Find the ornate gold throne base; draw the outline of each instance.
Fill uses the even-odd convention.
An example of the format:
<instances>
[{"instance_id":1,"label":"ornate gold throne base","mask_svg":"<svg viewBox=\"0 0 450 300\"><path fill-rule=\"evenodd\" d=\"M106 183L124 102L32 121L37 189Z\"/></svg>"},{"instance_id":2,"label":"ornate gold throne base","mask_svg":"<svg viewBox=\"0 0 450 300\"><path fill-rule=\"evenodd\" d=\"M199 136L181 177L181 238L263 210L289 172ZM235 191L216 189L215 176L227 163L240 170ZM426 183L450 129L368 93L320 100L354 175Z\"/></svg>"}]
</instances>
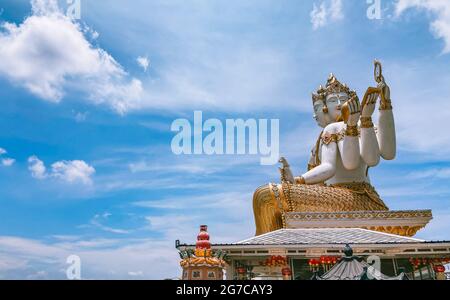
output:
<instances>
[{"instance_id":1,"label":"ornate gold throne base","mask_svg":"<svg viewBox=\"0 0 450 300\"><path fill-rule=\"evenodd\" d=\"M412 211L370 211L348 212L324 213L286 213L285 217L286 221L286 228L360 228L387 233L410 237L414 236L419 230L425 227L428 222L432 219L432 214L431 210L416 210Z\"/></svg>"},{"instance_id":2,"label":"ornate gold throne base","mask_svg":"<svg viewBox=\"0 0 450 300\"><path fill-rule=\"evenodd\" d=\"M317 185L313 186L285 184L270 184L261 187L255 192L253 202L257 236L265 233L284 228L361 228L399 235L412 237L432 219L432 212L428 210L406 211L390 211L369 183L357 183L332 186Z\"/></svg>"}]
</instances>

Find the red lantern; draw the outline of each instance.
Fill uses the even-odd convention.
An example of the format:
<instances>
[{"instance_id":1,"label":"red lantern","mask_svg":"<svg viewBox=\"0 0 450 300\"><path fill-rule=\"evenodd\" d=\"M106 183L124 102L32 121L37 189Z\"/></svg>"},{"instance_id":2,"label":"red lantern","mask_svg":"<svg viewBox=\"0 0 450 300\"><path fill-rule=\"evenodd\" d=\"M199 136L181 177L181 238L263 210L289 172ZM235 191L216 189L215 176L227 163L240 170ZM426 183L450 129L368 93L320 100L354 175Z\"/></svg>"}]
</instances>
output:
<instances>
[{"instance_id":1,"label":"red lantern","mask_svg":"<svg viewBox=\"0 0 450 300\"><path fill-rule=\"evenodd\" d=\"M282 256L272 256L268 258L267 258L265 262L263 264L267 266L283 266L287 265L287 258L286 258Z\"/></svg>"},{"instance_id":2,"label":"red lantern","mask_svg":"<svg viewBox=\"0 0 450 300\"><path fill-rule=\"evenodd\" d=\"M282 275L285 276L291 276L292 274L291 269L288 267L286 267L282 269Z\"/></svg>"},{"instance_id":3,"label":"red lantern","mask_svg":"<svg viewBox=\"0 0 450 300\"><path fill-rule=\"evenodd\" d=\"M238 268L237 269L237 273L241 275L246 273L246 269L244 267L240 267Z\"/></svg>"},{"instance_id":4,"label":"red lantern","mask_svg":"<svg viewBox=\"0 0 450 300\"><path fill-rule=\"evenodd\" d=\"M441 265L438 265L434 267L435 272L438 273L445 273L445 267Z\"/></svg>"},{"instance_id":5,"label":"red lantern","mask_svg":"<svg viewBox=\"0 0 450 300\"><path fill-rule=\"evenodd\" d=\"M309 267L310 265L310 270L314 272L319 268L321 261L316 259L311 259L308 261Z\"/></svg>"}]
</instances>

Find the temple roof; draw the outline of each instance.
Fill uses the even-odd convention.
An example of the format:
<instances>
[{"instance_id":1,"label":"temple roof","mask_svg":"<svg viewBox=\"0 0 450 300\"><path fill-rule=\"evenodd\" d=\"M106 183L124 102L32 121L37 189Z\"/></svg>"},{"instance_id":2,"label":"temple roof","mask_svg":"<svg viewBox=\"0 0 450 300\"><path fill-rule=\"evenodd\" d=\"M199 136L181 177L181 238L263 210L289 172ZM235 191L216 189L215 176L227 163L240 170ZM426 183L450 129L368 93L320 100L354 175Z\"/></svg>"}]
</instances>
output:
<instances>
[{"instance_id":1,"label":"temple roof","mask_svg":"<svg viewBox=\"0 0 450 300\"><path fill-rule=\"evenodd\" d=\"M349 243L354 244L385 244L394 243L398 244L407 243L420 243L426 241L418 239L406 237L369 230L358 228L330 228L308 229L282 229L244 240L234 244L237 245L277 245L310 244L345 244Z\"/></svg>"}]
</instances>

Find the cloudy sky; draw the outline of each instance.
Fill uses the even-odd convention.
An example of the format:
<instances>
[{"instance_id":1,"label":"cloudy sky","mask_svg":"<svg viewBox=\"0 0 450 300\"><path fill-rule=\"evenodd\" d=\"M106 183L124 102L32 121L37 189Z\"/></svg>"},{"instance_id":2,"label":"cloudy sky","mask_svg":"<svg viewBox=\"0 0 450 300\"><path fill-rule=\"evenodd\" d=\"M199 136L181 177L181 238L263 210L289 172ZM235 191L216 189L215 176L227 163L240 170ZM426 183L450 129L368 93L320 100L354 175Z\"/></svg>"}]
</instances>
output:
<instances>
[{"instance_id":1,"label":"cloudy sky","mask_svg":"<svg viewBox=\"0 0 450 300\"><path fill-rule=\"evenodd\" d=\"M365 1L353 0L278 1L136 0L80 1L81 19L67 18L68 1L44 0L0 0L0 278L65 278L66 258L74 253L82 259L82 278L157 279L179 277L178 255L174 247L175 239L193 243L200 224L208 224L214 242L232 242L252 236L254 232L251 198L255 187L278 180L277 166L261 166L258 155L206 156L175 156L171 150L171 123L178 118L192 119L194 110L202 110L205 118L280 119L280 150L288 159L297 175L305 171L308 152L320 132L312 118L310 94L333 72L361 95L373 83L373 58L382 59L386 80L391 86L399 139L399 151L396 161L384 162L371 171L372 182L391 209L433 209L435 219L417 237L434 240L450 239L450 136L447 131L450 118L450 2L446 0L381 0L379 15Z\"/></svg>"}]
</instances>

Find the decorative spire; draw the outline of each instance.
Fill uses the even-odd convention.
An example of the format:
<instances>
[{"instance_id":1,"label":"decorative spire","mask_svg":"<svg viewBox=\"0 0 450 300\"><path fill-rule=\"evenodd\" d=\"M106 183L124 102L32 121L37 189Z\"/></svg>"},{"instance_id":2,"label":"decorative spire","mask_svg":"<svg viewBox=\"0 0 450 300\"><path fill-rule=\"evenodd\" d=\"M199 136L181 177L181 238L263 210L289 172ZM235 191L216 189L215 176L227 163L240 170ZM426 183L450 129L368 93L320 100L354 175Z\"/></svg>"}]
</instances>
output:
<instances>
[{"instance_id":1,"label":"decorative spire","mask_svg":"<svg viewBox=\"0 0 450 300\"><path fill-rule=\"evenodd\" d=\"M353 255L353 250L349 244L346 244L346 245L344 249L344 253L346 257L352 257Z\"/></svg>"},{"instance_id":2,"label":"decorative spire","mask_svg":"<svg viewBox=\"0 0 450 300\"><path fill-rule=\"evenodd\" d=\"M213 251L211 248L210 237L207 231L207 225L201 225L199 234L197 235L196 250L190 249L180 251L180 256L181 260L180 265L183 269L183 279L186 280L198 279L207 280L212 280L223 279L223 270L226 265L225 259L226 253L220 250Z\"/></svg>"},{"instance_id":3,"label":"decorative spire","mask_svg":"<svg viewBox=\"0 0 450 300\"><path fill-rule=\"evenodd\" d=\"M337 79L333 73L331 73L328 78L327 83L325 88L321 85L320 85L316 93L313 93L312 96L313 103L320 100L324 101L329 94L338 93L346 93L351 97L357 94L356 93L355 91L351 91L349 87L345 84L343 84Z\"/></svg>"},{"instance_id":4,"label":"decorative spire","mask_svg":"<svg viewBox=\"0 0 450 300\"><path fill-rule=\"evenodd\" d=\"M200 228L200 232L197 237L196 248L196 249L201 250L211 249L210 237L207 231L207 225L201 225Z\"/></svg>"}]
</instances>

